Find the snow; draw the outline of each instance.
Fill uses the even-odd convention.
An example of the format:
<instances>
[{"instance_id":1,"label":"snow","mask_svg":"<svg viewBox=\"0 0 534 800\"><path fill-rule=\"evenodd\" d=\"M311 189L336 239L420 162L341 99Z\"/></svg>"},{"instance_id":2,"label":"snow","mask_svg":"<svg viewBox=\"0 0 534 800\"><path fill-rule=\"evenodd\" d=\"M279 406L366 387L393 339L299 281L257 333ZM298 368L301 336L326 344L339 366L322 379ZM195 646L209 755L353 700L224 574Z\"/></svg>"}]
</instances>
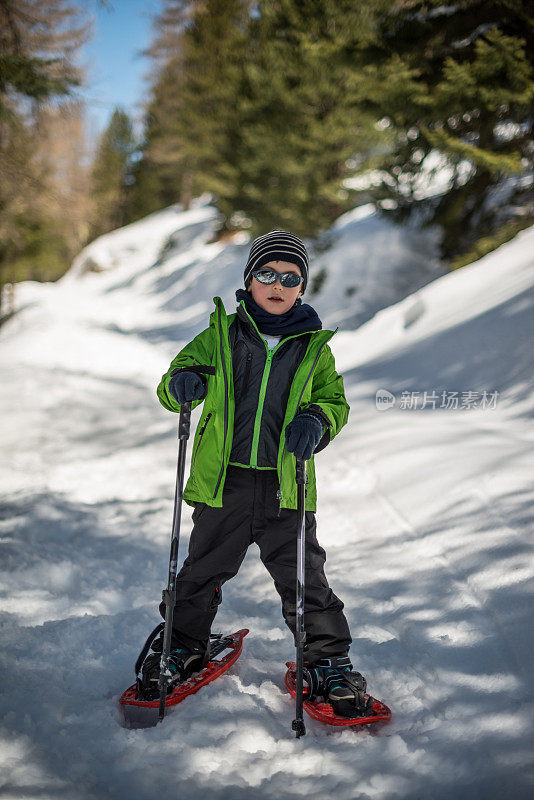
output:
<instances>
[{"instance_id":1,"label":"snow","mask_svg":"<svg viewBox=\"0 0 534 800\"><path fill-rule=\"evenodd\" d=\"M473 174L473 165L466 159L460 159L458 163L452 164L450 158L439 150L432 148L425 156L423 150L417 150L413 155L419 159L416 163L422 162L420 171L412 177L401 175L398 181L388 172L384 170L370 169L356 176L345 179L342 184L346 187L361 191L372 186L379 186L383 183L395 187L398 192L419 200L432 197L450 191L454 185L463 185ZM395 200L385 199L379 202L383 208L393 208L397 205ZM512 128L500 129L501 136L512 138L513 132ZM416 138L419 132L415 126L408 131L408 138ZM514 184L519 180L514 176Z\"/></svg>"},{"instance_id":2,"label":"snow","mask_svg":"<svg viewBox=\"0 0 534 800\"><path fill-rule=\"evenodd\" d=\"M293 640L281 617L279 597L253 546L236 578L226 584L214 631L250 628L240 660L224 676L181 704L157 728L123 728L117 699L133 679L133 665L144 640L159 619L157 609L167 572L177 451L176 417L159 406L154 390L172 355L206 325L217 294L231 313L242 282L247 239L210 244L216 211L201 197L187 213L172 207L93 242L58 284L21 284L17 299L23 309L0 330L2 434L0 476L2 490L1 541L2 709L0 795L4 798L99 798L211 797L221 800L285 797L480 799L534 796L532 550L534 227L463 270L437 277L432 234L387 226L367 207L339 218L333 248L311 261L311 277L320 262L329 266L329 276L317 298L309 298L327 327L341 326L331 343L351 407L348 426L317 459L319 540L327 552L326 577L342 601L351 627L353 665L367 676L370 692L392 707L391 722L358 731L330 729L306 717L307 735L298 741L291 730L295 704L282 688L286 661L294 658ZM423 267L417 288L404 298L391 288L411 257ZM182 506L180 558L185 557L193 509ZM364 298L339 291L354 279L365 287ZM451 392L457 392L458 407L445 407ZM83 272L88 258L103 271ZM379 390L393 403L376 404ZM350 323L367 315L368 321L356 329Z\"/></svg>"}]
</instances>

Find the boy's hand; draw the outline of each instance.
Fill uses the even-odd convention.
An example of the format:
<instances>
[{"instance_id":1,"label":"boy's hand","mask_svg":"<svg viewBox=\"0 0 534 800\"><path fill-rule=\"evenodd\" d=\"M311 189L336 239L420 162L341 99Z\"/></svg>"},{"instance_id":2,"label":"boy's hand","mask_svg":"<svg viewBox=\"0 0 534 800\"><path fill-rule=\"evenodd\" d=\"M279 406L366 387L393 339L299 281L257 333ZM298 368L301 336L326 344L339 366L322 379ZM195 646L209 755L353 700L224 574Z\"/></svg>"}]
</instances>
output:
<instances>
[{"instance_id":1,"label":"boy's hand","mask_svg":"<svg viewBox=\"0 0 534 800\"><path fill-rule=\"evenodd\" d=\"M172 377L168 387L170 392L180 405L187 402L192 402L202 397L204 393L204 385L202 380L199 375L191 371L183 371Z\"/></svg>"},{"instance_id":2,"label":"boy's hand","mask_svg":"<svg viewBox=\"0 0 534 800\"><path fill-rule=\"evenodd\" d=\"M285 428L286 444L288 451L294 453L296 458L306 460L310 459L323 434L323 424L316 415L308 412L300 412Z\"/></svg>"}]
</instances>

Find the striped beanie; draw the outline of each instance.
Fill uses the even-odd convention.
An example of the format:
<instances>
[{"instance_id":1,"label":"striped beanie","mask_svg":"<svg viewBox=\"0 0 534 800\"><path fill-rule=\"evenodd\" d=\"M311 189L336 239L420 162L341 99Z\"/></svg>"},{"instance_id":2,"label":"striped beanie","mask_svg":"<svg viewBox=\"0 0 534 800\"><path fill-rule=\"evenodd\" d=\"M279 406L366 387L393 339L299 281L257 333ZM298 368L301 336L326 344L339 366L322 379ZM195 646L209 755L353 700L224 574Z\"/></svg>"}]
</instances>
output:
<instances>
[{"instance_id":1,"label":"striped beanie","mask_svg":"<svg viewBox=\"0 0 534 800\"><path fill-rule=\"evenodd\" d=\"M256 238L252 243L244 273L244 281L246 289L250 283L252 270L257 269L271 261L279 260L295 264L299 269L303 279L302 290L304 294L307 284L309 267L307 250L302 240L294 234L279 229L274 230Z\"/></svg>"}]
</instances>

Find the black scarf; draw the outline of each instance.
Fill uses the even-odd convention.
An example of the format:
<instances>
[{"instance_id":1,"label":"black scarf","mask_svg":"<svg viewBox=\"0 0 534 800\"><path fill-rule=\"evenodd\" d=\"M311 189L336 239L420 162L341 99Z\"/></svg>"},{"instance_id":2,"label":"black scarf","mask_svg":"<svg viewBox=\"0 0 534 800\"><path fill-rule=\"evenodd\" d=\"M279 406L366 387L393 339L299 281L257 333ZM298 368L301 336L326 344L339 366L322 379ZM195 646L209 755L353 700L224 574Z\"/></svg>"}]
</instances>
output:
<instances>
[{"instance_id":1,"label":"black scarf","mask_svg":"<svg viewBox=\"0 0 534 800\"><path fill-rule=\"evenodd\" d=\"M273 314L261 308L254 300L251 293L243 289L238 289L235 294L238 303L243 299L247 311L253 319L257 326L259 331L268 335L279 335L283 336L301 332L318 330L322 329L322 323L314 308L307 304L303 304L299 297L291 309L280 315Z\"/></svg>"}]
</instances>

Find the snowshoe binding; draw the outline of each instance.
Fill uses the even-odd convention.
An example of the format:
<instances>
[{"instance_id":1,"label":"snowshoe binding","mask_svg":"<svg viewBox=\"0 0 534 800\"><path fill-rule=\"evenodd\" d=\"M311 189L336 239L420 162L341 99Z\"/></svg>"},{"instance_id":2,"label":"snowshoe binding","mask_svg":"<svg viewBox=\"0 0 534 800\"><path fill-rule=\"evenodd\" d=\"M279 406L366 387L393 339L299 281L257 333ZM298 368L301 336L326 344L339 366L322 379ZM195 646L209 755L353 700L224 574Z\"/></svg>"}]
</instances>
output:
<instances>
[{"instance_id":1,"label":"snowshoe binding","mask_svg":"<svg viewBox=\"0 0 534 800\"><path fill-rule=\"evenodd\" d=\"M366 696L366 679L358 672L353 672L351 660L347 657L332 657L320 659L312 664L304 663L303 677L308 686L308 691L303 698L308 701L316 701L321 696L331 707L336 716L353 718L373 716L373 698Z\"/></svg>"},{"instance_id":2,"label":"snowshoe binding","mask_svg":"<svg viewBox=\"0 0 534 800\"><path fill-rule=\"evenodd\" d=\"M159 625L153 633L161 633L158 637L153 639L149 638L136 664L137 684L137 694L139 700L151 701L159 699L159 691L158 686L160 671L161 657L163 646L163 631ZM209 661L209 651L192 650L181 646L171 646L168 663L168 670L170 674L167 685L169 695L177 685L185 681L194 673L199 672Z\"/></svg>"}]
</instances>

